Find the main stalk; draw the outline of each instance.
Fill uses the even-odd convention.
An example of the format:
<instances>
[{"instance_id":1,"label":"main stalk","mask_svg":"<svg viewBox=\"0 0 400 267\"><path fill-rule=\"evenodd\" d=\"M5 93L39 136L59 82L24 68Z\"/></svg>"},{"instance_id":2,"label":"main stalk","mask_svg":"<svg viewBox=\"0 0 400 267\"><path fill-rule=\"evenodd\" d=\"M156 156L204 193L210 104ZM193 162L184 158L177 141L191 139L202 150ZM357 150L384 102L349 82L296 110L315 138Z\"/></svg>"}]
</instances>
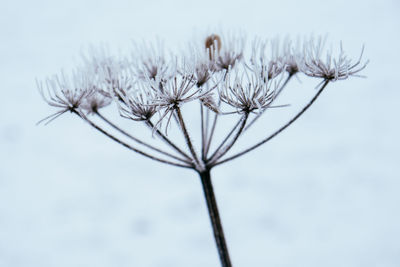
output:
<instances>
[{"instance_id":1,"label":"main stalk","mask_svg":"<svg viewBox=\"0 0 400 267\"><path fill-rule=\"evenodd\" d=\"M213 188L210 174L210 170L207 170L199 173L204 193L212 226L215 240L217 246L220 259L222 267L232 267L226 242L218 209Z\"/></svg>"}]
</instances>

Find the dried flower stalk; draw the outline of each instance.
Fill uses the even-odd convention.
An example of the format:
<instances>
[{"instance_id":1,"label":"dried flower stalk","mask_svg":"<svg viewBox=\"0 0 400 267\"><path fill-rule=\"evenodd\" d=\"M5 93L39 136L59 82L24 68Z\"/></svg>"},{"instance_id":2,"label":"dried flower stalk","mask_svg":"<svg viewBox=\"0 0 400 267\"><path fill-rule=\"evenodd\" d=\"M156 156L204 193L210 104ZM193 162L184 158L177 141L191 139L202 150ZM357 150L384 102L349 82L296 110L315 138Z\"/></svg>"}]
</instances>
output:
<instances>
[{"instance_id":1,"label":"dried flower stalk","mask_svg":"<svg viewBox=\"0 0 400 267\"><path fill-rule=\"evenodd\" d=\"M133 59L120 59L111 56L103 49L98 50L89 57L85 57L84 66L74 71L70 77L65 74L51 77L42 82L38 82L39 91L49 105L59 110L39 122L48 123L68 111L76 115L98 131L119 144L150 159L177 167L193 169L199 174L202 184L216 243L222 267L232 266L211 181L210 169L231 161L259 147L278 135L304 114L324 91L329 83L355 76L366 67L368 61L363 62L361 56L355 62L346 56L341 45L338 56L334 56L331 52L324 52L324 42L322 38L293 42L287 38L282 43L277 39L270 41L254 39L251 45L251 56L246 60L244 50L244 40L241 36L212 34L206 37L202 47L195 46L188 55L167 57L160 42L156 46L143 44L135 46ZM322 79L317 87L317 92L307 104L285 124L260 141L238 153L229 155L230 150L245 133L265 112L274 107L283 107L275 105L275 101L293 77L302 73L309 77ZM168 146L169 150L165 151L134 136L99 111L113 104L116 107L119 115L134 122L146 124L152 134ZM183 105L197 101L200 107L201 146L197 148L192 137L190 128L184 118ZM221 142L212 150L217 123L220 117L238 116L238 121ZM181 132L187 147L179 147L168 135L168 128L176 126ZM90 116L97 117L103 124L96 124ZM121 133L125 138L116 136L113 132Z\"/></svg>"}]
</instances>

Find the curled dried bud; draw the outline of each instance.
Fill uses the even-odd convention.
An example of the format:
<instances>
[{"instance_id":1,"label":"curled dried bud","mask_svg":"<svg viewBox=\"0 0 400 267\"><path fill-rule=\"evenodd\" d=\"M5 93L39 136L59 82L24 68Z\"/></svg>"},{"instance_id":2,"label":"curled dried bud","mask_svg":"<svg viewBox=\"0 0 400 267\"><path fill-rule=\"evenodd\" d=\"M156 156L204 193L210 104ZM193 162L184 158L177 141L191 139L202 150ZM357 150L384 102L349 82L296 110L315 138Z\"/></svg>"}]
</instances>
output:
<instances>
[{"instance_id":1,"label":"curled dried bud","mask_svg":"<svg viewBox=\"0 0 400 267\"><path fill-rule=\"evenodd\" d=\"M209 58L210 60L214 60L215 59L215 55L218 50L218 53L221 49L221 40L220 36L215 34L212 34L208 36L205 41L205 47L209 54Z\"/></svg>"},{"instance_id":2,"label":"curled dried bud","mask_svg":"<svg viewBox=\"0 0 400 267\"><path fill-rule=\"evenodd\" d=\"M205 107L206 107L212 111L218 114L220 113L220 112L219 108L214 99L211 95L205 95L205 96L200 98L200 100Z\"/></svg>"}]
</instances>

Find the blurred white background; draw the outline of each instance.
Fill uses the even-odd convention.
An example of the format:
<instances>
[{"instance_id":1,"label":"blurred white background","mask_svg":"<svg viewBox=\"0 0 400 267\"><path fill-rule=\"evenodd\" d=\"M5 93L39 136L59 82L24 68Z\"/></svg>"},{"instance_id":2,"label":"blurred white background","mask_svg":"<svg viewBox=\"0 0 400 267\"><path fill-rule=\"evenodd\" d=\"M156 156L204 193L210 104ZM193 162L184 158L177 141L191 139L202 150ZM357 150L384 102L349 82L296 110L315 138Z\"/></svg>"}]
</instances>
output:
<instances>
[{"instance_id":1,"label":"blurred white background","mask_svg":"<svg viewBox=\"0 0 400 267\"><path fill-rule=\"evenodd\" d=\"M368 79L355 78L331 84L318 101L296 124L270 143L248 155L214 170L213 174L216 193L234 266L253 267L276 266L339 267L400 267L400 215L399 122L400 2L395 0L377 1L254 1L156 1L76 1L10 1L0 0L0 7L0 239L0 267L94 266L99 267L152 266L190 267L220 266L199 181L195 173L158 164L132 153L108 140L71 115L65 115L47 126L35 126L36 122L54 111L40 99L34 80L73 67L82 50L92 44L107 43L114 49L130 47L131 40L150 39L159 36L171 45L183 45L197 31L202 32L210 28L242 29L252 36L272 37L279 35L329 34L329 40L343 43L349 54L356 58L362 45L366 45L365 56L371 62L364 72ZM301 77L303 85L295 81L287 90L293 93L291 101L304 90L311 93L318 82ZM258 124L259 130L268 129L268 122Z\"/></svg>"}]
</instances>

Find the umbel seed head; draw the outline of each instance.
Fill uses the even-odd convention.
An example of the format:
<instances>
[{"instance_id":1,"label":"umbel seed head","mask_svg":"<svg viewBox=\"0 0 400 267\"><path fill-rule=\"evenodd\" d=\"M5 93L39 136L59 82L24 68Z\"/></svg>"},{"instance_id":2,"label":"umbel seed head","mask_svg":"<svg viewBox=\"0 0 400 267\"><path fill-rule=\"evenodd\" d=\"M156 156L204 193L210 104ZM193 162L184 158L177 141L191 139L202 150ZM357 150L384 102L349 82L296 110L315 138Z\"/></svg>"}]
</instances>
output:
<instances>
[{"instance_id":1,"label":"umbel seed head","mask_svg":"<svg viewBox=\"0 0 400 267\"><path fill-rule=\"evenodd\" d=\"M221 39L219 35L215 34L212 34L208 36L205 41L205 47L209 54L210 61L211 59L212 61L215 57L215 52L217 51L219 52L221 48Z\"/></svg>"}]
</instances>

